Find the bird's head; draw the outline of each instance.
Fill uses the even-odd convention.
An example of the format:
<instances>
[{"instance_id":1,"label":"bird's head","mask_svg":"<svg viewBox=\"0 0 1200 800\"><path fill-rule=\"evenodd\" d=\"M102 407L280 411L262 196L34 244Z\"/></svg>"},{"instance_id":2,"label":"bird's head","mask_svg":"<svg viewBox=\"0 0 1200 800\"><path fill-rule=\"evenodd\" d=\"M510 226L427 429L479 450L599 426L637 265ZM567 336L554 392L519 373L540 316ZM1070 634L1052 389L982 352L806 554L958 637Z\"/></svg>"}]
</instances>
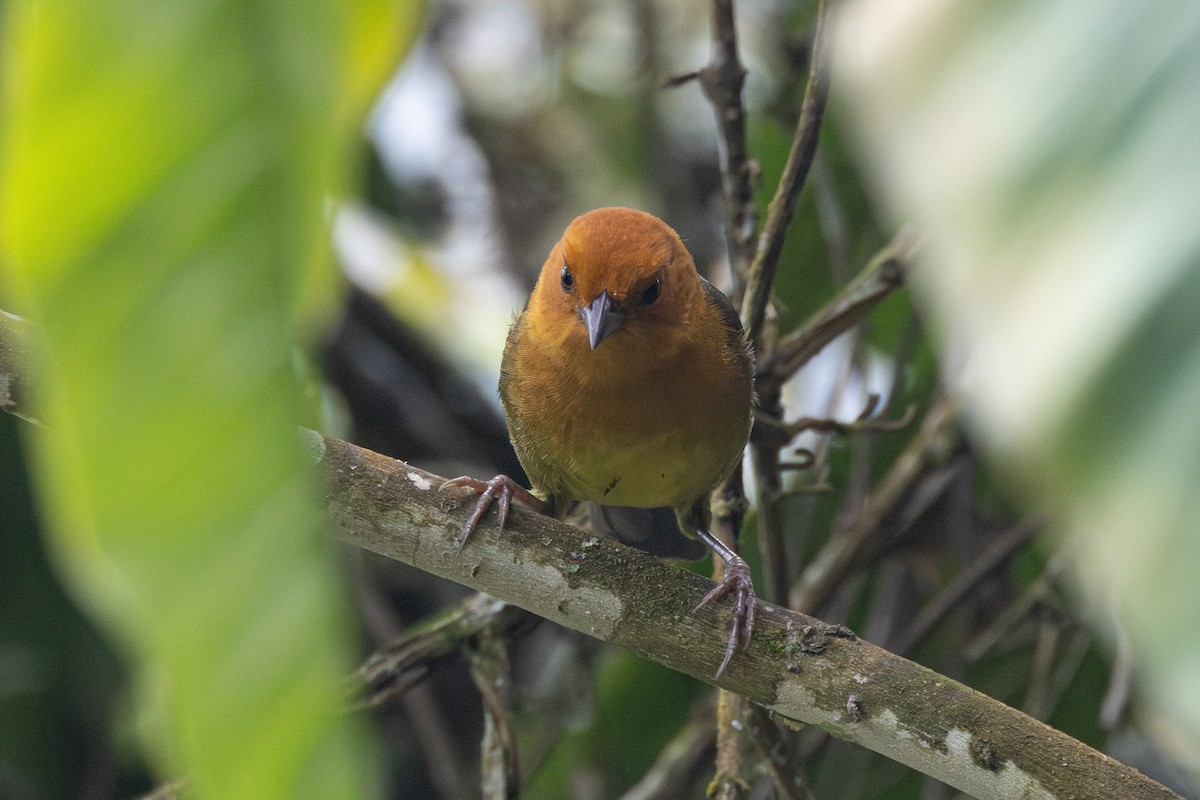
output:
<instances>
[{"instance_id":1,"label":"bird's head","mask_svg":"<svg viewBox=\"0 0 1200 800\"><path fill-rule=\"evenodd\" d=\"M627 208L603 208L586 213L572 221L544 265L531 305L539 314L566 334L586 333L588 344L594 350L620 330L678 324L686 318L689 307L701 290L693 260L674 230L654 215Z\"/></svg>"}]
</instances>

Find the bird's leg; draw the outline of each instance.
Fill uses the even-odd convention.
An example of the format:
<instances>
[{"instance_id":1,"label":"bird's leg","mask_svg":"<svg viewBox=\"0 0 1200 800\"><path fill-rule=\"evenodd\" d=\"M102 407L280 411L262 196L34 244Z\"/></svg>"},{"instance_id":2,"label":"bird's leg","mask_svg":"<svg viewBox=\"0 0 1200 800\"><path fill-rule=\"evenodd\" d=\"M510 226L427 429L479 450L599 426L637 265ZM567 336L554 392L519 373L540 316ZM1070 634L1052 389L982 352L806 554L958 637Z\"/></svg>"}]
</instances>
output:
<instances>
[{"instance_id":1,"label":"bird's leg","mask_svg":"<svg viewBox=\"0 0 1200 800\"><path fill-rule=\"evenodd\" d=\"M730 630L724 657L715 677L719 678L727 667L735 650L748 646L753 628L756 600L749 565L732 548L702 528L697 528L697 535L725 561L724 576L721 582L707 594L697 607L701 608L716 602L729 594L733 594L734 606Z\"/></svg>"},{"instance_id":2,"label":"bird's leg","mask_svg":"<svg viewBox=\"0 0 1200 800\"><path fill-rule=\"evenodd\" d=\"M485 481L468 476L463 476L446 481L439 489L444 490L449 487L468 487L480 494L472 514L464 525L456 543L460 552L494 501L498 503L498 518L500 529L503 530L513 498L537 513L548 514L550 506L505 475L498 475L489 480Z\"/></svg>"}]
</instances>

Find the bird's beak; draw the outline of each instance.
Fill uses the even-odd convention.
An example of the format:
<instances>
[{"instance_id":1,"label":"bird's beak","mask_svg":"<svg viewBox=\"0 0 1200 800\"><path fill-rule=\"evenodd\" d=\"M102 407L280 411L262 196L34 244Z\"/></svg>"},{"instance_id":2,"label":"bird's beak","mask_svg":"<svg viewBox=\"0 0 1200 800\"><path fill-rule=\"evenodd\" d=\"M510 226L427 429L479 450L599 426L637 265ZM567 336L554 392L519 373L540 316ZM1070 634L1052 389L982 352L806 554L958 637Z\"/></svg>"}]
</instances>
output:
<instances>
[{"instance_id":1,"label":"bird's beak","mask_svg":"<svg viewBox=\"0 0 1200 800\"><path fill-rule=\"evenodd\" d=\"M621 327L625 319L624 309L615 307L609 293L605 289L587 306L579 311L588 333L590 347L594 350L600 345L603 340Z\"/></svg>"}]
</instances>

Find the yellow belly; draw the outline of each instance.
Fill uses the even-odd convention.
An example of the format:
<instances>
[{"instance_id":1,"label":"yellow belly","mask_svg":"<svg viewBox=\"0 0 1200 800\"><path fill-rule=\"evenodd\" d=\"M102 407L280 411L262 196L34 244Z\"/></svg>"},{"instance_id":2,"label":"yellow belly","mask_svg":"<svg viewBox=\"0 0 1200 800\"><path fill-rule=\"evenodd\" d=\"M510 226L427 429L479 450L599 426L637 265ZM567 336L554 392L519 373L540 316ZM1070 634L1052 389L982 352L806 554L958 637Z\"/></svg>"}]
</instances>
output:
<instances>
[{"instance_id":1,"label":"yellow belly","mask_svg":"<svg viewBox=\"0 0 1200 800\"><path fill-rule=\"evenodd\" d=\"M636 441L617 442L597 431L592 435L576 436L564 453L570 456L557 464L558 479L572 498L610 505L652 508L686 506L711 489L724 477L740 450L735 443L709 441L681 436L678 432L665 432Z\"/></svg>"},{"instance_id":2,"label":"yellow belly","mask_svg":"<svg viewBox=\"0 0 1200 800\"><path fill-rule=\"evenodd\" d=\"M741 454L749 431L752 390L748 371L723 362L711 363L688 352L684 357L661 369L638 373L619 373L619 378L590 378L582 382L568 370L555 371L554 378L526 383L523 377L514 377L504 400L514 445L535 489L546 495L618 506L686 508L721 482Z\"/></svg>"}]
</instances>

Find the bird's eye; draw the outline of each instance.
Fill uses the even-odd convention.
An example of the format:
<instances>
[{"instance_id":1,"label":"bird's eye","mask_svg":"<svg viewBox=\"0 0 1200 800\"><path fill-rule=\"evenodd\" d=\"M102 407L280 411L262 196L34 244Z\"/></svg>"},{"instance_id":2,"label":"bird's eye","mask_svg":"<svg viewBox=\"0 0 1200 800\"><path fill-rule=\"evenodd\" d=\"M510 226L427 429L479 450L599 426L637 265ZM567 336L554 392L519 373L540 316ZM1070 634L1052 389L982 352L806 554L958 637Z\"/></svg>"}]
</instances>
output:
<instances>
[{"instance_id":1,"label":"bird's eye","mask_svg":"<svg viewBox=\"0 0 1200 800\"><path fill-rule=\"evenodd\" d=\"M641 297L642 302L645 306L651 304L657 300L660 294L661 283L660 279L656 279L643 293Z\"/></svg>"},{"instance_id":2,"label":"bird's eye","mask_svg":"<svg viewBox=\"0 0 1200 800\"><path fill-rule=\"evenodd\" d=\"M570 293L574 286L574 279L565 263L561 272L561 285L564 292Z\"/></svg>"}]
</instances>

